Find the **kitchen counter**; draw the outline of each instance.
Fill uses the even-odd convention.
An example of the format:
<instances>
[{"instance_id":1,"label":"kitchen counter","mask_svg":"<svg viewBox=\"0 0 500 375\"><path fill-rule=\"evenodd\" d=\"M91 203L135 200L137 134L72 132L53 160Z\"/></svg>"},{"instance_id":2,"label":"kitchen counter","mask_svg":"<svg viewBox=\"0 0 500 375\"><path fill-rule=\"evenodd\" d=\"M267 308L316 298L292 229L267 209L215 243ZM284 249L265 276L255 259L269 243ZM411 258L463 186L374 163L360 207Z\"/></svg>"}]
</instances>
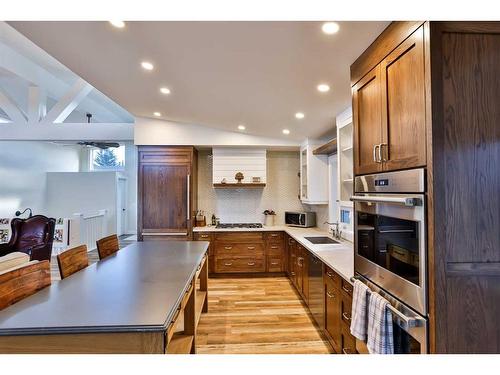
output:
<instances>
[{"instance_id":1,"label":"kitchen counter","mask_svg":"<svg viewBox=\"0 0 500 375\"><path fill-rule=\"evenodd\" d=\"M350 282L350 278L354 275L354 256L353 243L341 239L340 244L316 245L311 243L304 237L313 236L327 236L333 238L328 232L317 227L309 228L291 227L283 225L277 226L264 226L261 228L225 228L223 229L210 226L192 228L196 232L247 232L252 231L256 232L269 231L284 231L321 260L346 280Z\"/></svg>"},{"instance_id":2,"label":"kitchen counter","mask_svg":"<svg viewBox=\"0 0 500 375\"><path fill-rule=\"evenodd\" d=\"M0 338L5 335L25 335L117 332L161 332L165 331L208 248L208 243L203 241L153 241L133 243L122 249L114 255L110 256L39 292L5 309L0 312Z\"/></svg>"}]
</instances>

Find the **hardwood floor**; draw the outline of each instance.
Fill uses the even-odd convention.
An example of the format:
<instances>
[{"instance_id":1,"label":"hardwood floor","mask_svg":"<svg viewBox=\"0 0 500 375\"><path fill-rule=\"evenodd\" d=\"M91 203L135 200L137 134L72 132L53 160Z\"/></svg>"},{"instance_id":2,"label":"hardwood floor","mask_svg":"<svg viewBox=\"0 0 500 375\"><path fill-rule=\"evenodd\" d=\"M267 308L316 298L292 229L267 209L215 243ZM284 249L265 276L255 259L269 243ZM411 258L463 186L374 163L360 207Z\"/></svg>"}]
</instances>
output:
<instances>
[{"instance_id":1,"label":"hardwood floor","mask_svg":"<svg viewBox=\"0 0 500 375\"><path fill-rule=\"evenodd\" d=\"M305 306L286 277L265 277L263 278L233 278L209 279L209 312L202 315L198 328L197 339L197 351L201 354L295 354L299 353L310 354L324 354L332 352L330 346L323 338L314 324Z\"/></svg>"}]
</instances>

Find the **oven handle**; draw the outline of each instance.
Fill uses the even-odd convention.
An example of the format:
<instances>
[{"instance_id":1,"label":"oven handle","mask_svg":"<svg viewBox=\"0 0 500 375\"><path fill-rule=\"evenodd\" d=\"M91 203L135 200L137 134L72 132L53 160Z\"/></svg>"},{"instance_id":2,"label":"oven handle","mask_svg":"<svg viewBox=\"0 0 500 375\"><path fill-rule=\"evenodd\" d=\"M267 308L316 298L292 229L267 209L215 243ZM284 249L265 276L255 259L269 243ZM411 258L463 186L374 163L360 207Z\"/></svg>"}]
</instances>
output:
<instances>
[{"instance_id":1,"label":"oven handle","mask_svg":"<svg viewBox=\"0 0 500 375\"><path fill-rule=\"evenodd\" d=\"M370 196L351 196L350 200L356 202L380 203L399 204L410 207L422 205L422 201L420 198L410 197L392 197Z\"/></svg>"},{"instance_id":2,"label":"oven handle","mask_svg":"<svg viewBox=\"0 0 500 375\"><path fill-rule=\"evenodd\" d=\"M405 323L406 327L410 328L415 327L419 327L423 325L422 321L420 319L407 316L394 307L389 303L387 307L390 311ZM350 281L353 283L359 278L355 276L350 278ZM368 290L367 295L373 291L369 290Z\"/></svg>"}]
</instances>

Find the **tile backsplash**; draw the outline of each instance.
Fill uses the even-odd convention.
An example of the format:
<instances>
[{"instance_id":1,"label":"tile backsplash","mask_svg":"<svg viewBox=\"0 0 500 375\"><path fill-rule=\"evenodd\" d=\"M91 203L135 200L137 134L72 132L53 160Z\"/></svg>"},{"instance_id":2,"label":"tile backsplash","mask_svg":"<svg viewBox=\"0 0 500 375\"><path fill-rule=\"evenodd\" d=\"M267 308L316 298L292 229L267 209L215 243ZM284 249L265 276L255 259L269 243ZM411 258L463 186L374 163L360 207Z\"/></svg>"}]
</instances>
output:
<instances>
[{"instance_id":1,"label":"tile backsplash","mask_svg":"<svg viewBox=\"0 0 500 375\"><path fill-rule=\"evenodd\" d=\"M203 210L209 223L213 212L218 217L222 223L235 222L255 222L264 223L263 211L267 209L276 211L275 224L280 225L284 224L284 211L316 211L318 224L321 225L328 217L328 206L303 206L298 197L299 191L299 153L286 151L267 151L267 180L266 187L262 189L214 189L212 183L212 158L210 150L200 150L198 154L198 209Z\"/></svg>"}]
</instances>

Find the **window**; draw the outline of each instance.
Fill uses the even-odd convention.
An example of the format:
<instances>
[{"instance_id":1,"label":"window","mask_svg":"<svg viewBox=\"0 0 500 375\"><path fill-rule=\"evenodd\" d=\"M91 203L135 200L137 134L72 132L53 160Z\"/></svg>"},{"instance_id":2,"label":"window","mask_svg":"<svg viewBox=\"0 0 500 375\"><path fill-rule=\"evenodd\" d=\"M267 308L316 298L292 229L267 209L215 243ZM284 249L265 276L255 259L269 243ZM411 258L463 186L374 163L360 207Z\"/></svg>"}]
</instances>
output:
<instances>
[{"instance_id":1,"label":"window","mask_svg":"<svg viewBox=\"0 0 500 375\"><path fill-rule=\"evenodd\" d=\"M91 170L98 171L120 171L124 170L125 164L125 147L126 146L122 145L117 148L97 149L92 149L90 153L90 162Z\"/></svg>"}]
</instances>

